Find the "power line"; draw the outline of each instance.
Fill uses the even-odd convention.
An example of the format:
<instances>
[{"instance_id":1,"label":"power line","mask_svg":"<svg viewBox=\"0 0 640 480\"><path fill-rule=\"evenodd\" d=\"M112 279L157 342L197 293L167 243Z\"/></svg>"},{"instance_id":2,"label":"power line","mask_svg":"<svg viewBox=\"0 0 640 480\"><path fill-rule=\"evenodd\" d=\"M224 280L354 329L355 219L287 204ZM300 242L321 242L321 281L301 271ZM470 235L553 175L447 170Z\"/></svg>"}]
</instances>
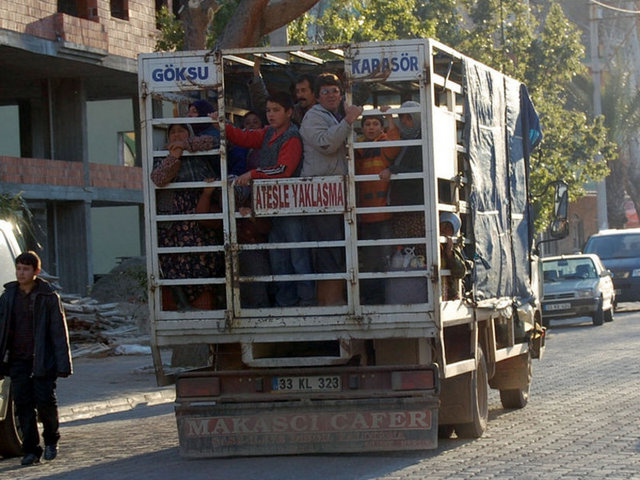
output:
<instances>
[{"instance_id":1,"label":"power line","mask_svg":"<svg viewBox=\"0 0 640 480\"><path fill-rule=\"evenodd\" d=\"M630 10L612 6L608 5L596 0L591 0L592 2L593 3L598 5L604 8L615 11L626 13L636 14L640 14L640 10Z\"/></svg>"}]
</instances>

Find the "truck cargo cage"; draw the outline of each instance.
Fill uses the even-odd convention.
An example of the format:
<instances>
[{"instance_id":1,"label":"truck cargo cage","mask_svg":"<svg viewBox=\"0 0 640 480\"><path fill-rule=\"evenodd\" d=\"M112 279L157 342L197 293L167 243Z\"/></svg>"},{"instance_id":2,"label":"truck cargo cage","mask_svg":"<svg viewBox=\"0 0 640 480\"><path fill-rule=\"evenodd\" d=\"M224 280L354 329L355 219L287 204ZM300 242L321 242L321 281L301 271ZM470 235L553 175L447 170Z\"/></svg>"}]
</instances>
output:
<instances>
[{"instance_id":1,"label":"truck cargo cage","mask_svg":"<svg viewBox=\"0 0 640 480\"><path fill-rule=\"evenodd\" d=\"M362 324L367 324L367 337L392 336L394 331L414 337L435 334L436 315L433 298L439 296L440 276L448 273L438 268L437 210L467 215L463 185L462 111L459 55L425 41L399 41L386 44L382 51L379 45L318 49L296 46L282 52L275 49L245 49L221 52L187 52L141 56L141 90L148 95L142 97L144 143L154 148L145 154L145 189L149 189L148 236L158 343L169 345L193 341L196 336L203 342L236 341L265 334L265 340L291 340L286 329L300 329L320 340L359 336ZM222 128L219 148L209 151L185 154L186 159L208 156L221 177L212 182L174 182L160 189L148 180L152 167L169 153L164 146L166 128L172 123L207 124L208 118L186 118L187 105L200 97L217 104L219 115L232 121L252 109L246 84L253 78L252 62L259 56L265 83L275 89L288 89L293 78L302 73L336 72L346 85L346 100L362 103L365 107L363 118L380 115L379 106L388 105L393 116L412 114L420 125L419 138L386 141L384 147L404 151L418 148L422 161L414 171L394 174L393 187L397 190L417 189L421 195L404 203L363 208L356 202L359 188L377 176L355 174L354 150L365 152L380 148L380 143L359 140L359 122L353 137L349 139L349 173L344 177L313 177L254 181L252 188L252 217L248 220L237 211L243 189L233 188L229 172L230 148ZM237 238L239 222L283 216L341 215L344 234L338 241L309 240L295 244L273 243L244 243ZM343 272L275 275L260 266L266 252L277 249L309 248L311 252L330 247L340 248L346 261ZM329 306L307 305L275 307L270 289L274 282L313 282L332 279L344 282L345 304ZM220 211L198 214L170 214L161 210L163 200L170 192L198 191L212 187ZM217 237L196 246L168 243L162 239L163 229L180 221L189 226L201 221L217 221ZM162 267L177 257L193 263L199 259L216 264L208 276L185 278ZM394 216L394 230L371 238L358 231L358 222L366 215ZM186 305L182 290L205 288L206 293L195 300L198 306ZM254 287L268 290L269 304L255 300ZM267 333L275 324L284 326L277 339ZM441 142L452 142L454 149L435 149ZM411 106L402 106L408 100L417 102ZM396 228L404 223L413 228Z\"/></svg>"}]
</instances>

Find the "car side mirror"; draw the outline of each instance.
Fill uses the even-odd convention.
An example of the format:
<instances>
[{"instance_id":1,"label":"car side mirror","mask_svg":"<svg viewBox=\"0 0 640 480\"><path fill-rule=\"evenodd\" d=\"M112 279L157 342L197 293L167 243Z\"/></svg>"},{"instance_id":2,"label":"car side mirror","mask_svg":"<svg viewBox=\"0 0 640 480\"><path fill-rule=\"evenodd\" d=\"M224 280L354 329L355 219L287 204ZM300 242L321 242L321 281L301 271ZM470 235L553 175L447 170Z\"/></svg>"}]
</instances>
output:
<instances>
[{"instance_id":1,"label":"car side mirror","mask_svg":"<svg viewBox=\"0 0 640 480\"><path fill-rule=\"evenodd\" d=\"M609 270L604 270L600 273L600 277L607 277L605 276L613 277L613 273Z\"/></svg>"},{"instance_id":2,"label":"car side mirror","mask_svg":"<svg viewBox=\"0 0 640 480\"><path fill-rule=\"evenodd\" d=\"M561 239L566 237L569 233L569 221L565 218L556 218L551 224L549 232L550 236L555 239Z\"/></svg>"}]
</instances>

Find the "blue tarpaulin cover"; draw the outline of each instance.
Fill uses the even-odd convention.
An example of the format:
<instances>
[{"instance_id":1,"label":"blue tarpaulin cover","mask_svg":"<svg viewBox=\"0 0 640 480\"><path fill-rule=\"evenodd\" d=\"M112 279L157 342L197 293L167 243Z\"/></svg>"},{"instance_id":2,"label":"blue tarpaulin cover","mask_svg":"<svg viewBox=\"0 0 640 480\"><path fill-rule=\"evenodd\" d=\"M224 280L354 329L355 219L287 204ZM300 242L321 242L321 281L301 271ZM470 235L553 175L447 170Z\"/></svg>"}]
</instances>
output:
<instances>
[{"instance_id":1,"label":"blue tarpaulin cover","mask_svg":"<svg viewBox=\"0 0 640 480\"><path fill-rule=\"evenodd\" d=\"M470 59L465 59L466 117L465 136L472 178L472 190L470 200L473 223L473 234L476 248L474 276L475 297L478 301L509 298L524 302L532 296L529 256L533 235L532 213L527 201L529 172L528 157L530 153L540 141L542 136L538 117L528 96L526 88L521 83Z\"/></svg>"}]
</instances>

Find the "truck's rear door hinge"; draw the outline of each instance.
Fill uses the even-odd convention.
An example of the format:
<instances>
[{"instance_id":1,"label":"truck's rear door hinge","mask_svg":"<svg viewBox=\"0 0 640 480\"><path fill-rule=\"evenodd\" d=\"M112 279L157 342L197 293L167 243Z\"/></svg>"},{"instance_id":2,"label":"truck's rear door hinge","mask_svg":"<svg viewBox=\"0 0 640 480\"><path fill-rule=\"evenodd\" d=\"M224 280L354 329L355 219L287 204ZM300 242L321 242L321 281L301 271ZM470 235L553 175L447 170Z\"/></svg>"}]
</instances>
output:
<instances>
[{"instance_id":1,"label":"truck's rear door hinge","mask_svg":"<svg viewBox=\"0 0 640 480\"><path fill-rule=\"evenodd\" d=\"M349 280L352 285L355 285L356 283L356 276L355 271L353 268L349 270Z\"/></svg>"},{"instance_id":2,"label":"truck's rear door hinge","mask_svg":"<svg viewBox=\"0 0 640 480\"><path fill-rule=\"evenodd\" d=\"M150 292L154 292L157 287L158 287L154 273L153 275L152 273L149 277L148 285Z\"/></svg>"}]
</instances>

